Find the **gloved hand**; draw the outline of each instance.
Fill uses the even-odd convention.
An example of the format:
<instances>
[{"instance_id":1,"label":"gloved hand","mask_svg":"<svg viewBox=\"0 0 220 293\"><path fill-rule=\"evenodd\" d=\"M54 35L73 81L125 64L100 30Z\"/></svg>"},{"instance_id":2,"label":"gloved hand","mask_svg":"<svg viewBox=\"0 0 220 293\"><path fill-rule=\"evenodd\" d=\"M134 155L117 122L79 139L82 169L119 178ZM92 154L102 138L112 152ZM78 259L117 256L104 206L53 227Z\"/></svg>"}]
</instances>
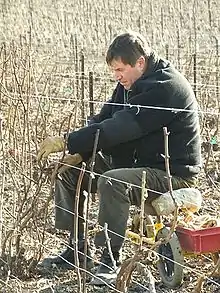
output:
<instances>
[{"instance_id":1,"label":"gloved hand","mask_svg":"<svg viewBox=\"0 0 220 293\"><path fill-rule=\"evenodd\" d=\"M43 160L43 161L47 159L48 155L51 153L62 151L64 148L64 143L65 141L63 137L48 137L40 144L40 148L38 152L37 159L38 161Z\"/></svg>"},{"instance_id":2,"label":"gloved hand","mask_svg":"<svg viewBox=\"0 0 220 293\"><path fill-rule=\"evenodd\" d=\"M63 158L62 162L58 163L60 164L60 168L59 166L57 171L60 175L61 174L71 167L72 166L74 166L80 163L83 159L80 154L77 153L72 155L68 154Z\"/></svg>"}]
</instances>

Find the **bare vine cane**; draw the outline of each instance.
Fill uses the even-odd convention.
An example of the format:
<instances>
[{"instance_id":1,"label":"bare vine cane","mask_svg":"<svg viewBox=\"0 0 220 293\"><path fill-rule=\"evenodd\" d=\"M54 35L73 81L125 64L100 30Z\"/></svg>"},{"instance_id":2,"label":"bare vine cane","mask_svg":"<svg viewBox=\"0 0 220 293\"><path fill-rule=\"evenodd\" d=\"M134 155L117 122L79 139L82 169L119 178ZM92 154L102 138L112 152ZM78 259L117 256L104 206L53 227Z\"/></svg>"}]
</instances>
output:
<instances>
[{"instance_id":1,"label":"bare vine cane","mask_svg":"<svg viewBox=\"0 0 220 293\"><path fill-rule=\"evenodd\" d=\"M46 220L48 213L49 203L53 197L54 191L54 184L57 173L59 167L59 163L58 162L55 166L53 171L51 175L51 179L49 195L46 202L44 206L44 224L45 222L43 229L41 242L42 244L44 243L45 235L45 229L47 221ZM64 147L62 156L61 161L61 163L64 157L65 157L65 153L67 144L68 137L70 129L70 123L72 118L72 114L70 114L68 118L67 134L65 138ZM42 255L42 245L40 245L40 249L38 257L38 261L39 261ZM44 162L42 169L41 170L40 178L42 179L43 171L44 173L45 164ZM62 130L59 130L59 136L61 131ZM40 192L40 189L39 190Z\"/></svg>"},{"instance_id":2,"label":"bare vine cane","mask_svg":"<svg viewBox=\"0 0 220 293\"><path fill-rule=\"evenodd\" d=\"M172 199L174 203L175 207L173 218L172 225L167 236L164 238L157 241L152 245L151 250L153 250L157 247L163 243L167 243L170 239L175 229L177 222L178 218L178 214L179 210L178 206L173 195L172 180L172 176L170 172L169 161L170 157L169 155L168 140L169 132L167 132L167 127L163 127L164 138L164 142L165 154L162 154L160 155L164 158L165 162L166 175L168 183L168 188Z\"/></svg>"},{"instance_id":3,"label":"bare vine cane","mask_svg":"<svg viewBox=\"0 0 220 293\"><path fill-rule=\"evenodd\" d=\"M169 161L170 157L169 155L168 140L169 132L167 132L167 127L163 127L164 138L165 154L166 155L161 155L164 157L165 161L166 174L168 182L168 186L170 194L175 206L174 215L174 216L171 228L167 236L165 241L169 241L169 240L175 229L177 222L178 213L179 209L177 204L173 195L172 180L172 176L170 172Z\"/></svg>"},{"instance_id":4,"label":"bare vine cane","mask_svg":"<svg viewBox=\"0 0 220 293\"><path fill-rule=\"evenodd\" d=\"M85 259L84 257L84 262L83 267L86 272L87 264L87 259L88 241L88 215L90 206L90 202L92 185L92 181L94 178L94 174L93 174L95 163L95 159L97 150L98 142L100 131L100 129L97 129L94 143L92 157L91 156L90 169L90 173L88 185L88 192L86 208L85 219L85 238L84 253ZM87 292L86 291L86 273L83 273L83 293Z\"/></svg>"},{"instance_id":5,"label":"bare vine cane","mask_svg":"<svg viewBox=\"0 0 220 293\"><path fill-rule=\"evenodd\" d=\"M127 288L128 288L130 284L133 271L137 268L137 264L141 257L142 253L142 248L143 240L144 234L143 236L144 216L144 211L145 201L147 196L146 181L146 171L143 171L142 176L141 200L141 204L140 223L140 240L139 249L138 249L133 257L126 260L124 262L122 265L116 280L116 289L117 289L123 292L127 292Z\"/></svg>"},{"instance_id":6,"label":"bare vine cane","mask_svg":"<svg viewBox=\"0 0 220 293\"><path fill-rule=\"evenodd\" d=\"M36 182L37 184L37 189L33 198L32 204L30 206L24 213L20 210L21 211L17 213L20 214L20 218L19 216L18 224L20 221L20 231L25 228L25 227L30 220L31 218L36 217L41 214L44 213L44 223L43 230L41 236L41 244L43 244L44 243L45 235L45 229L47 221L46 220L48 214L48 210L49 204L52 198L53 198L54 188L54 182L57 172L58 168L58 164L56 164L51 176L51 181L49 195L44 205L38 210L37 214L34 213L36 212L33 208L34 204L36 204L38 197L39 199L38 195L42 187L43 182L44 184L43 174L45 170L45 162L40 170L40 174ZM37 265L42 256L43 246L41 245L39 247L39 251L36 258L33 258L31 262L29 263L28 267L28 271ZM5 240L2 245L4 251L6 244L7 239L9 238L12 231L11 229L7 235L6 234ZM19 250L19 248L20 234L19 233L16 239L16 249ZM63 152L63 156L64 158L68 135L65 140L65 144ZM68 121L68 132L69 134L70 122L72 115L70 115ZM21 202L20 209L23 205ZM48 172L47 177L49 174Z\"/></svg>"},{"instance_id":7,"label":"bare vine cane","mask_svg":"<svg viewBox=\"0 0 220 293\"><path fill-rule=\"evenodd\" d=\"M3 164L2 171L2 182L0 188L0 218L3 219L3 201L4 197L3 196L4 194L3 189L4 191L4 186L6 177L5 174L6 176L5 168L6 170L5 157L4 149L3 132L3 120L1 116L0 117L0 135L1 149L3 160L2 166ZM1 220L0 225L0 255L2 255L2 248L3 230L3 224ZM1 102L0 104L1 106Z\"/></svg>"},{"instance_id":8,"label":"bare vine cane","mask_svg":"<svg viewBox=\"0 0 220 293\"><path fill-rule=\"evenodd\" d=\"M174 215L172 224L171 229L170 229L168 234L164 239L160 239L153 244L151 248L151 250L153 250L157 247L163 243L167 243L170 239L175 229L177 223L178 213L179 209L177 204L173 195L172 181L172 177L170 173L169 161L170 157L169 155L168 140L169 132L167 132L167 127L163 127L164 138L164 142L165 154L161 154L162 157L164 158L165 162L166 175L168 183L168 187L170 194L175 206Z\"/></svg>"},{"instance_id":9,"label":"bare vine cane","mask_svg":"<svg viewBox=\"0 0 220 293\"><path fill-rule=\"evenodd\" d=\"M142 180L142 185L141 192L142 190L141 197L141 202L140 221L140 239L139 250L140 258L142 254L143 255L147 254L146 260L151 262L150 263L154 262L153 261L153 259L151 259L150 253L148 249L144 251L143 250L143 245L144 229L145 209L145 202L148 196L148 191L146 187L146 171L143 171ZM135 268L137 272L144 274L145 274L149 282L148 287L149 285L149 291L152 293L156 293L155 284L155 280L151 272L146 266L147 265L140 263L142 262L136 262Z\"/></svg>"},{"instance_id":10,"label":"bare vine cane","mask_svg":"<svg viewBox=\"0 0 220 293\"><path fill-rule=\"evenodd\" d=\"M111 243L110 242L111 240L108 234L108 225L106 222L104 225L104 232L106 240L107 247L109 255L111 259L115 273L117 270L117 268L115 259L114 259L111 247Z\"/></svg>"},{"instance_id":11,"label":"bare vine cane","mask_svg":"<svg viewBox=\"0 0 220 293\"><path fill-rule=\"evenodd\" d=\"M74 240L74 255L76 270L77 276L78 292L81 293L82 293L82 283L79 265L78 248L78 215L79 201L81 186L82 182L85 172L86 165L83 161L82 164L82 166L77 183L76 194L75 198L74 217Z\"/></svg>"},{"instance_id":12,"label":"bare vine cane","mask_svg":"<svg viewBox=\"0 0 220 293\"><path fill-rule=\"evenodd\" d=\"M132 275L132 272L135 270L137 262L139 261L139 251L137 251L133 257L125 260L122 265L116 280L116 289L122 292L127 292L128 287L129 287Z\"/></svg>"},{"instance_id":13,"label":"bare vine cane","mask_svg":"<svg viewBox=\"0 0 220 293\"><path fill-rule=\"evenodd\" d=\"M141 197L141 203L140 220L140 241L139 250L142 250L143 241L144 233L144 224L145 206L145 202L146 198L148 195L146 187L146 171L143 171L142 176L142 180Z\"/></svg>"}]
</instances>

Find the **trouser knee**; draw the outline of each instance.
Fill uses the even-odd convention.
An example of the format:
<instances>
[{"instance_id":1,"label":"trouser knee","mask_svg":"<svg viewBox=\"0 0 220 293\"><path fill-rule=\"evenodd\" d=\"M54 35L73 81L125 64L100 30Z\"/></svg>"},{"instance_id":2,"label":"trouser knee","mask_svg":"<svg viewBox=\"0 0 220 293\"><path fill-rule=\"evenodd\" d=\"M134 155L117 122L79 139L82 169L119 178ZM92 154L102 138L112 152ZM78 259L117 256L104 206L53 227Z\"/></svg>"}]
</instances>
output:
<instances>
[{"instance_id":1,"label":"trouser knee","mask_svg":"<svg viewBox=\"0 0 220 293\"><path fill-rule=\"evenodd\" d=\"M103 174L103 176L100 176L97 183L97 190L100 196L104 195L105 197L110 196L114 196L116 193L119 201L120 200L125 201L130 203L130 195L129 190L130 192L130 186L120 178L121 175L119 169L114 169L108 171Z\"/></svg>"}]
</instances>

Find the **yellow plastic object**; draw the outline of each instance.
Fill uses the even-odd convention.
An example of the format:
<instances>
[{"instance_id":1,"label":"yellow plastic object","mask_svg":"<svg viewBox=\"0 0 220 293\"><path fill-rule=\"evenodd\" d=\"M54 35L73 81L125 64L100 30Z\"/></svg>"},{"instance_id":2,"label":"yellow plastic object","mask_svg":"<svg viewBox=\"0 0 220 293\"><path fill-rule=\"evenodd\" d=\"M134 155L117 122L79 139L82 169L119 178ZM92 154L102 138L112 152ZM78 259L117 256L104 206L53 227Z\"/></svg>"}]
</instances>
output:
<instances>
[{"instance_id":1,"label":"yellow plastic object","mask_svg":"<svg viewBox=\"0 0 220 293\"><path fill-rule=\"evenodd\" d=\"M141 243L140 242L140 235L136 234L138 233L133 232L128 229L126 231L126 237L127 237L132 240L132 242L136 243L137 244ZM148 237L143 237L142 239L144 243L146 243L152 245L155 243L155 237L147 238Z\"/></svg>"},{"instance_id":2,"label":"yellow plastic object","mask_svg":"<svg viewBox=\"0 0 220 293\"><path fill-rule=\"evenodd\" d=\"M155 223L154 227L155 225L156 235L158 231L164 227L163 223L159 222L157 223Z\"/></svg>"}]
</instances>

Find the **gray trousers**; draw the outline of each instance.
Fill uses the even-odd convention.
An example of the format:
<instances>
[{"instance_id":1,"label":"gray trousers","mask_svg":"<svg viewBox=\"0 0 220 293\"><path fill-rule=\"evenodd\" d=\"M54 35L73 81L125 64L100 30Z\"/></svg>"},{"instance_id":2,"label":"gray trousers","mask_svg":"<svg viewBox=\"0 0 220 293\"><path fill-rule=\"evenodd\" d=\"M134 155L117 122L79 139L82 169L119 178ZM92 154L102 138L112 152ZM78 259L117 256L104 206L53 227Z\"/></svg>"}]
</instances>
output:
<instances>
[{"instance_id":1,"label":"gray trousers","mask_svg":"<svg viewBox=\"0 0 220 293\"><path fill-rule=\"evenodd\" d=\"M75 168L71 168L66 171L58 177L55 182L55 226L57 229L66 230L73 232L74 222L75 198L76 191L78 179L80 172L81 164ZM84 220L86 204L86 199L83 193L83 191L88 189L89 177L89 172L85 172L82 182L80 193L78 215L78 232L80 238L84 236ZM102 174L111 169L111 166L108 158L101 155L102 154L97 154L94 168L94 172L98 174ZM92 181L92 191L94 194L97 190L97 184L98 176L94 176L96 177ZM87 164L87 171L90 166L90 161Z\"/></svg>"},{"instance_id":2,"label":"gray trousers","mask_svg":"<svg viewBox=\"0 0 220 293\"><path fill-rule=\"evenodd\" d=\"M129 209L131 205L141 206L141 184L143 171L146 171L147 188L156 191L163 193L168 191L168 184L165 171L157 169L147 168L133 168L111 169L109 162L98 154L96 157L95 168L95 172L103 175L94 179L92 188L94 192L98 192L100 198L98 222L102 227L106 223L108 224L109 234L113 251L118 251L122 246L125 234L129 213ZM79 174L78 170L72 168L62 174L62 179L56 179L55 198L56 207L55 218L55 228L73 231L73 215L75 198L76 186ZM181 178L173 176L172 181L173 190L185 187L191 187L195 185L195 178ZM80 195L79 212L79 237L84 237L84 215L85 199L82 191ZM155 215L155 212L151 204L152 200L161 195L152 191L148 191L148 197L145 203L145 213L151 215ZM105 237L102 231L96 234L95 243L98 246L105 246ZM88 177L87 173L84 177L81 190L87 190L88 186Z\"/></svg>"}]
</instances>

